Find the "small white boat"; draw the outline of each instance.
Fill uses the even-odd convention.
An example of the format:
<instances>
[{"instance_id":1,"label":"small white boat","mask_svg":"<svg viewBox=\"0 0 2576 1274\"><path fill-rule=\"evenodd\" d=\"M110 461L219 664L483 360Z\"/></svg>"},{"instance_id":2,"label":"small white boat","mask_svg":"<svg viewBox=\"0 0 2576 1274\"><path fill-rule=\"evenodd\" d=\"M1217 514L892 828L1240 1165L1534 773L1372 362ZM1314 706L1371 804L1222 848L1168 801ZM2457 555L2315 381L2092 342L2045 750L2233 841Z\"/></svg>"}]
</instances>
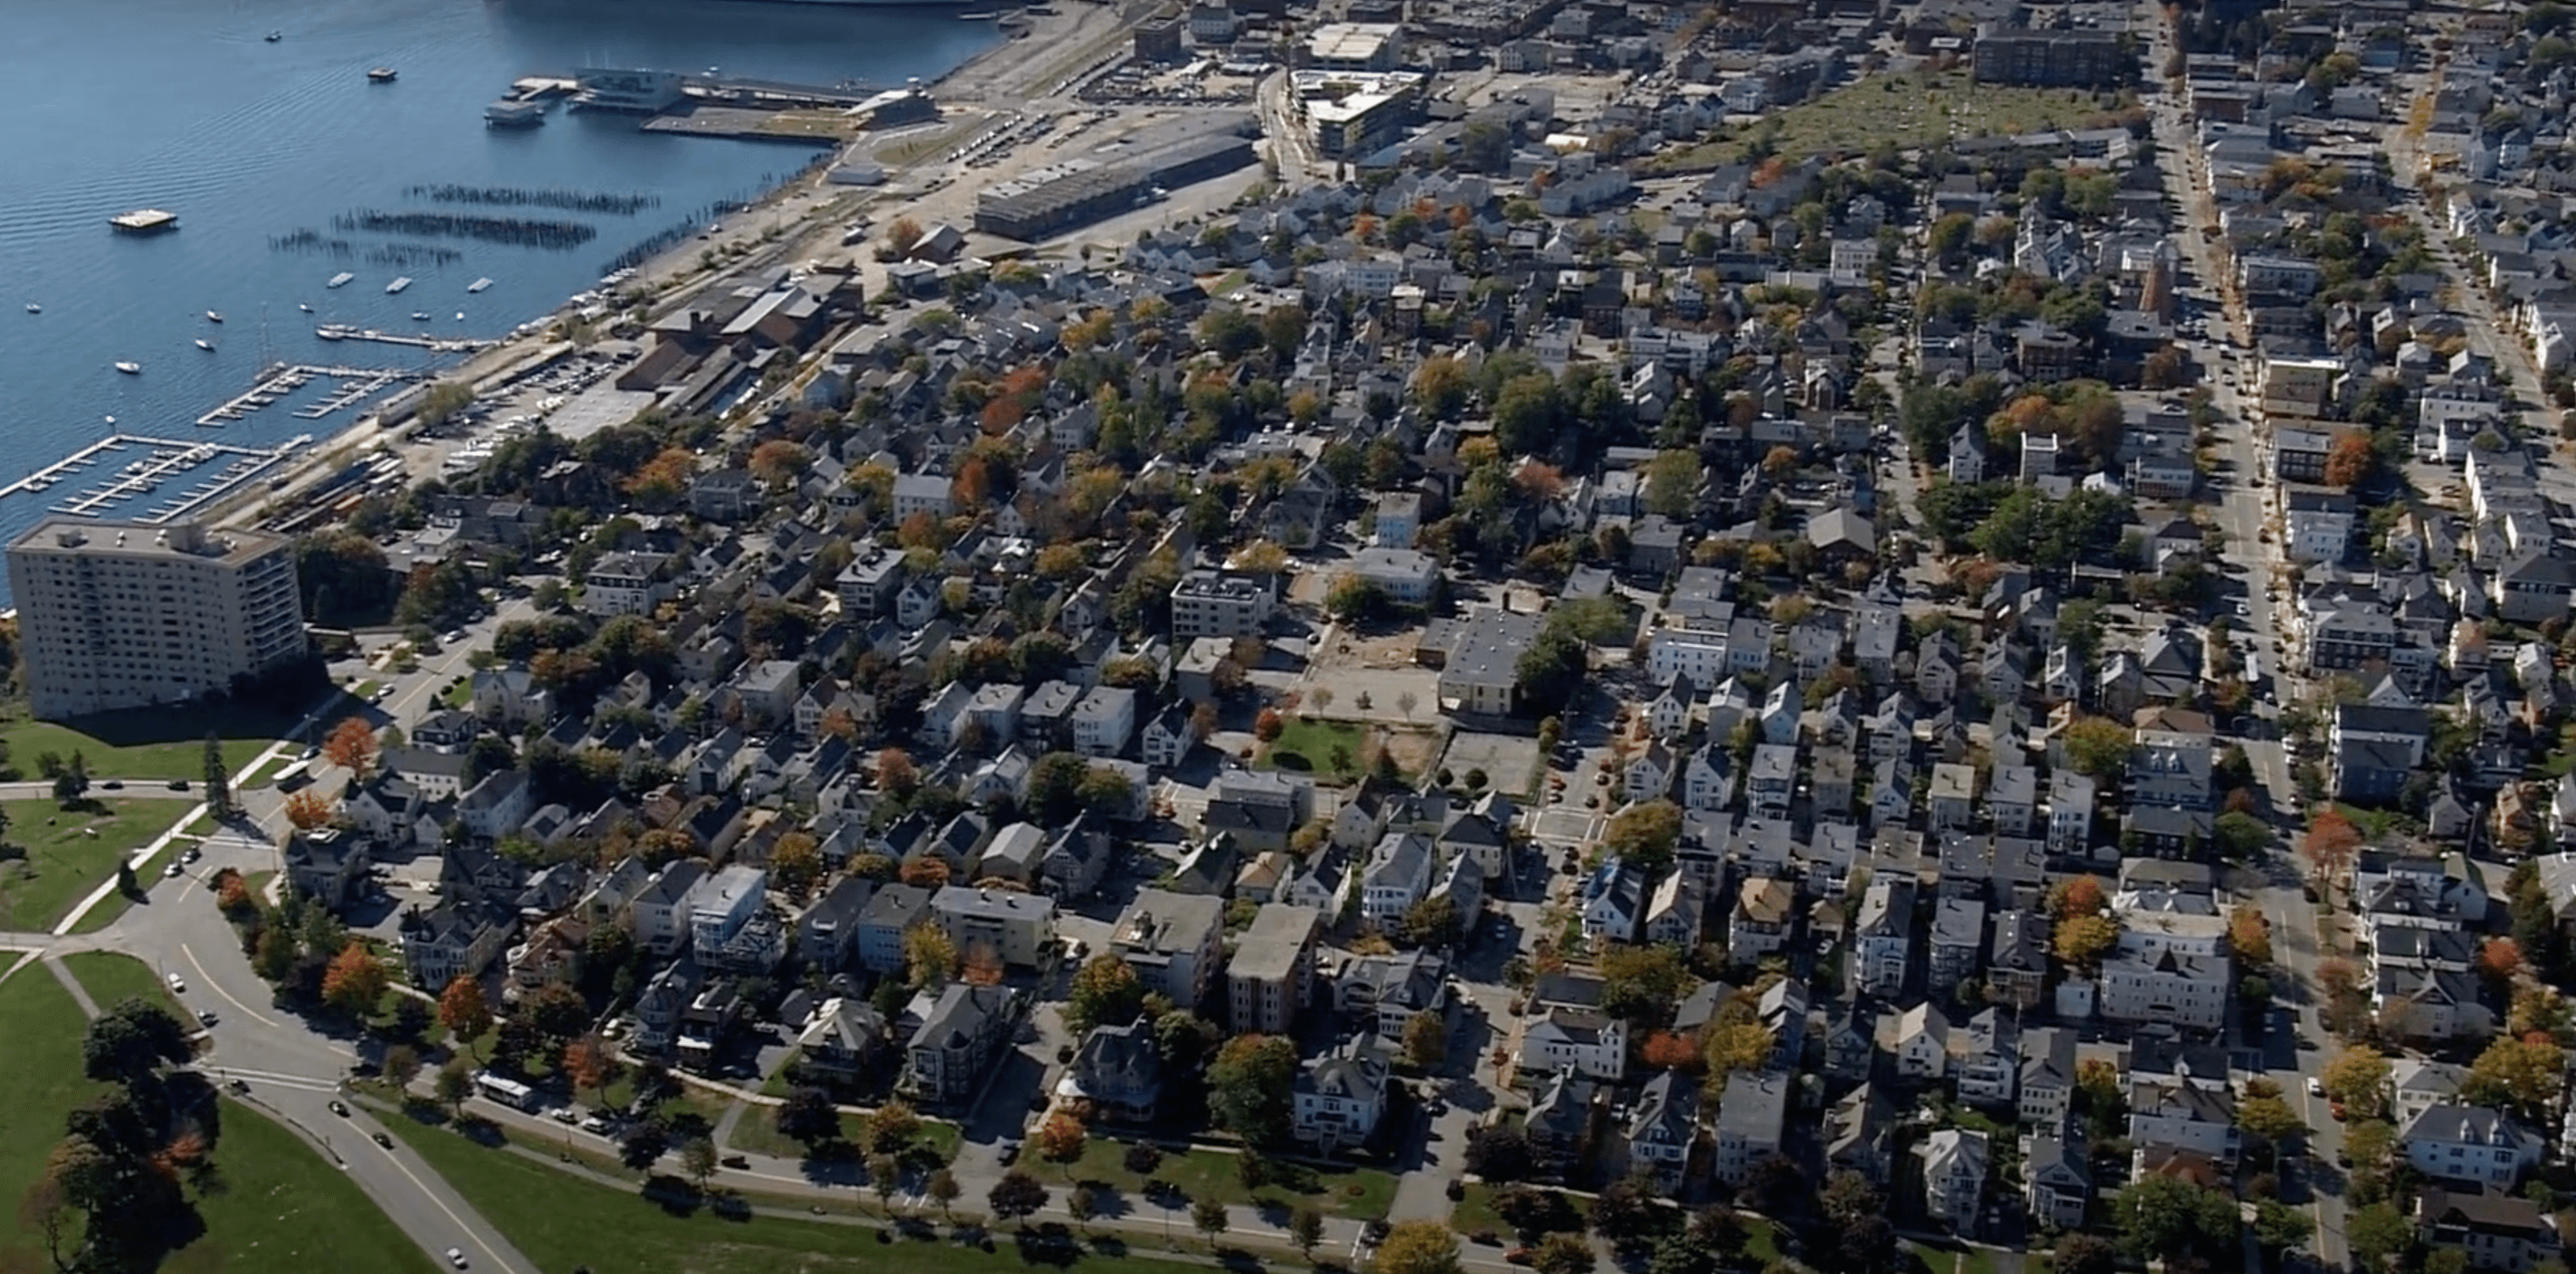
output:
<instances>
[{"instance_id":1,"label":"small white boat","mask_svg":"<svg viewBox=\"0 0 2576 1274\"><path fill-rule=\"evenodd\" d=\"M131 375L139 374L141 370L140 364L132 361L119 361L113 364L115 370L121 373Z\"/></svg>"},{"instance_id":2,"label":"small white boat","mask_svg":"<svg viewBox=\"0 0 2576 1274\"><path fill-rule=\"evenodd\" d=\"M466 319L466 314L461 311L455 313L455 320L461 322Z\"/></svg>"},{"instance_id":3,"label":"small white boat","mask_svg":"<svg viewBox=\"0 0 2576 1274\"><path fill-rule=\"evenodd\" d=\"M219 324L224 321L224 317L221 313L211 310L205 311L205 317L208 321Z\"/></svg>"},{"instance_id":4,"label":"small white boat","mask_svg":"<svg viewBox=\"0 0 2576 1274\"><path fill-rule=\"evenodd\" d=\"M431 320L431 314L425 312L414 312L411 318L417 322L427 322Z\"/></svg>"},{"instance_id":5,"label":"small white boat","mask_svg":"<svg viewBox=\"0 0 2576 1274\"><path fill-rule=\"evenodd\" d=\"M272 43L278 42L282 40L282 32L277 30L273 30L264 35L264 41Z\"/></svg>"},{"instance_id":6,"label":"small white boat","mask_svg":"<svg viewBox=\"0 0 2576 1274\"><path fill-rule=\"evenodd\" d=\"M209 341L200 337L194 341L195 346L201 350L212 352L217 348Z\"/></svg>"},{"instance_id":7,"label":"small white boat","mask_svg":"<svg viewBox=\"0 0 2576 1274\"><path fill-rule=\"evenodd\" d=\"M43 311L41 305L32 302L25 305L25 311L30 314L39 314Z\"/></svg>"},{"instance_id":8,"label":"small white boat","mask_svg":"<svg viewBox=\"0 0 2576 1274\"><path fill-rule=\"evenodd\" d=\"M488 277L480 277L468 286L466 290L470 293L479 293L492 286L494 280Z\"/></svg>"},{"instance_id":9,"label":"small white boat","mask_svg":"<svg viewBox=\"0 0 2576 1274\"><path fill-rule=\"evenodd\" d=\"M299 310L306 313L313 313L313 307L308 303L299 303Z\"/></svg>"}]
</instances>

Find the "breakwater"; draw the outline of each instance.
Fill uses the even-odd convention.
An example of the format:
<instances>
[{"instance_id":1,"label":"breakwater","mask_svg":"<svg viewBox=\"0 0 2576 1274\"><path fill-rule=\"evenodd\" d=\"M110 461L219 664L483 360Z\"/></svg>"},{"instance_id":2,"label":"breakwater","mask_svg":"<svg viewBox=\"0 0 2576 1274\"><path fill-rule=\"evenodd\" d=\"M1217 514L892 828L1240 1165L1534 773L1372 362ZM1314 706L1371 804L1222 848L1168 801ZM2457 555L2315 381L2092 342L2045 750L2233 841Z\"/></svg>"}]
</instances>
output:
<instances>
[{"instance_id":1,"label":"breakwater","mask_svg":"<svg viewBox=\"0 0 2576 1274\"><path fill-rule=\"evenodd\" d=\"M597 236L596 228L581 222L519 217L501 217L448 213L402 212L362 209L333 216L332 227L341 231L472 239L483 242L566 251L588 242Z\"/></svg>"},{"instance_id":2,"label":"breakwater","mask_svg":"<svg viewBox=\"0 0 2576 1274\"><path fill-rule=\"evenodd\" d=\"M642 193L591 192L566 189L533 189L504 186L477 186L452 184L413 184L405 195L438 203L457 203L489 206L540 207L570 212L630 216L660 205L660 197Z\"/></svg>"}]
</instances>

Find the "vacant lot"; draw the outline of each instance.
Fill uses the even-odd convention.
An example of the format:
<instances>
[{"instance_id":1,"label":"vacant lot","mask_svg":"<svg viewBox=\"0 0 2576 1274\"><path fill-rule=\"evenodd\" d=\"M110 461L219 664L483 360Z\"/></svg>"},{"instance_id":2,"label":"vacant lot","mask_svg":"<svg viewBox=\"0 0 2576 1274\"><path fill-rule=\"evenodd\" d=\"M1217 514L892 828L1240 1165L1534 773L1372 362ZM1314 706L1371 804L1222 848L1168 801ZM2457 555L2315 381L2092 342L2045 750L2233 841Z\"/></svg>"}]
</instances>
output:
<instances>
[{"instance_id":1,"label":"vacant lot","mask_svg":"<svg viewBox=\"0 0 2576 1274\"><path fill-rule=\"evenodd\" d=\"M1956 138L2007 135L2099 125L2109 113L2093 93L1974 84L1963 70L1873 76L1768 116L1758 124L1727 128L1720 137L1658 161L1659 169L1693 169L1744 161L1755 137L1770 136L1771 152L1794 163L1810 155L1837 157L1864 153L1887 141L1908 150Z\"/></svg>"},{"instance_id":2,"label":"vacant lot","mask_svg":"<svg viewBox=\"0 0 2576 1274\"><path fill-rule=\"evenodd\" d=\"M115 873L116 863L169 828L188 805L173 799L125 798L102 802L104 812L65 811L48 798L0 801L10 821L4 837L9 859L0 862L0 930L49 931L80 898Z\"/></svg>"}]
</instances>

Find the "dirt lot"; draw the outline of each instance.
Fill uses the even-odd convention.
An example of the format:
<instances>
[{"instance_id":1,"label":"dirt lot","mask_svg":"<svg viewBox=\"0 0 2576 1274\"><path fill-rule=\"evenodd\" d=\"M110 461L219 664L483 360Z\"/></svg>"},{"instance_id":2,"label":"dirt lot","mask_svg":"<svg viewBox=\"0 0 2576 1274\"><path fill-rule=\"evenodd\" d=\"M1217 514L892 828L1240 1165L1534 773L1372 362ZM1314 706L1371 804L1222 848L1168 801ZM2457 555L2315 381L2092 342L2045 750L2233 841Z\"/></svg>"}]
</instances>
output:
<instances>
[{"instance_id":1,"label":"dirt lot","mask_svg":"<svg viewBox=\"0 0 2576 1274\"><path fill-rule=\"evenodd\" d=\"M1440 766L1463 778L1471 769L1482 769L1493 789L1512 794L1526 794L1532 777L1539 764L1540 754L1536 739L1503 734L1461 732L1452 736Z\"/></svg>"}]
</instances>

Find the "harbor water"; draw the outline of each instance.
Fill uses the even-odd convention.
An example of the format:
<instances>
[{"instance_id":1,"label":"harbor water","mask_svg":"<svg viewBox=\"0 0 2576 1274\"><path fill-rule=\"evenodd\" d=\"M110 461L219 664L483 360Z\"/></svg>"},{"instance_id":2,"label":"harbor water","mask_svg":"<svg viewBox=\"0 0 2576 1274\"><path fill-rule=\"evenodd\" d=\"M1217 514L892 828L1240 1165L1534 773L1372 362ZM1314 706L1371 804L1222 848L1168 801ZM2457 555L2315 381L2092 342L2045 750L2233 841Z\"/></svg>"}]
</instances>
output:
<instances>
[{"instance_id":1,"label":"harbor water","mask_svg":"<svg viewBox=\"0 0 2576 1274\"><path fill-rule=\"evenodd\" d=\"M643 133L635 117L552 109L538 128L487 128L482 111L518 77L596 67L640 67L819 84L856 80L883 87L939 76L1000 38L989 24L958 21L954 10L666 0L13 0L0 54L12 101L0 118L0 381L11 391L0 439L0 483L20 478L114 430L264 447L307 432L324 438L350 421L265 409L202 431L193 421L249 387L263 361L421 368L438 356L417 347L319 340L318 324L488 340L556 309L631 247L697 219L719 201L752 199L818 153L806 147ZM639 196L636 200L564 198L549 206L500 206L431 198L432 186ZM108 217L142 207L178 213L178 230L145 236L112 233ZM24 494L0 501L0 535L15 536L51 501ZM511 217L547 223L545 234L493 235L484 222ZM370 83L368 69L395 69L392 83Z\"/></svg>"}]
</instances>

